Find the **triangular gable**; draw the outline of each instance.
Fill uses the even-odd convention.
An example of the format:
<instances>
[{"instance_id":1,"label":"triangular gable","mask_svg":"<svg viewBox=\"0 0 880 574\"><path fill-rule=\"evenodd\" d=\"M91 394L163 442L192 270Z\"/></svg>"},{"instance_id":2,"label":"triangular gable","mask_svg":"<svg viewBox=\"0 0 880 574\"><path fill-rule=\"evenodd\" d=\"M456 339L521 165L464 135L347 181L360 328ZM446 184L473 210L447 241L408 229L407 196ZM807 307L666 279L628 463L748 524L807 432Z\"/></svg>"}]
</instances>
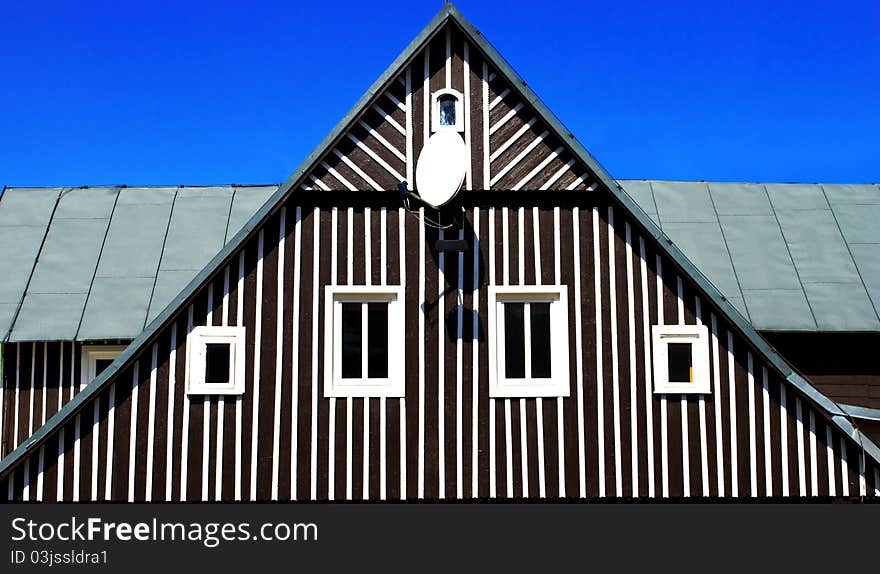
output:
<instances>
[{"instance_id":1,"label":"triangular gable","mask_svg":"<svg viewBox=\"0 0 880 574\"><path fill-rule=\"evenodd\" d=\"M396 84L405 83L407 65L411 76L415 57L427 41L438 41L438 33L447 23L456 25L462 34L486 60L496 71L488 86L495 95L491 101L498 100L495 122L508 115L503 106L515 111L509 121L521 121L520 128L502 126L493 133L502 134L518 131L534 117L536 122L528 126L539 140L519 161L528 163L507 168L504 158L518 157L531 143L516 143L496 155L496 159L505 164L492 175L492 156L503 144L494 144L490 133L488 150L478 150L476 157L490 156L489 172L481 169L483 183L493 181L503 188L512 189L525 179L522 188L539 189L547 184L542 168L556 173L568 166L561 176L546 187L607 190L642 229L648 238L657 243L747 340L792 386L825 412L844 434L861 444L868 455L880 463L880 449L850 424L846 414L833 402L813 388L767 345L748 322L744 320L715 288L684 256L621 188L568 132L476 30L462 18L454 7L447 5L440 12L331 133L227 245L190 283L108 369L19 448L0 463L1 477L97 395L119 373L148 351L149 347L218 272L231 261L291 194L306 188L314 188L315 180L332 173L327 167L344 165L362 180L357 184L337 170L357 190L394 189L398 175L412 171L412 163L399 163L381 166L387 175L368 176L378 185L360 186L367 182L343 157L355 149L341 142L346 141L357 147L350 135L357 137L354 125L366 130L358 121L377 111L373 104L392 101L387 94L400 93ZM472 165L470 189L483 189ZM393 96L405 106L387 114L406 114L406 103ZM412 133L412 145L415 150L417 133ZM345 183L338 178L330 189ZM358 141L368 141L366 135Z\"/></svg>"}]
</instances>

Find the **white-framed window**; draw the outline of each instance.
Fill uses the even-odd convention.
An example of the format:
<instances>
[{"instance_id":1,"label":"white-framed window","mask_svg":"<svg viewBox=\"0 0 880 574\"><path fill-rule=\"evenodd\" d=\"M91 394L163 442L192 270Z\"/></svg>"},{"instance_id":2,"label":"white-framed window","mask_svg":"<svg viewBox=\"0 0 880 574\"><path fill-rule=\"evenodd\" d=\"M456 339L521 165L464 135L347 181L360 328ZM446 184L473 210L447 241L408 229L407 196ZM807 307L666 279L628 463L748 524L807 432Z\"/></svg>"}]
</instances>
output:
<instances>
[{"instance_id":1,"label":"white-framed window","mask_svg":"<svg viewBox=\"0 0 880 574\"><path fill-rule=\"evenodd\" d=\"M711 393L709 370L709 354L708 331L704 325L654 325L652 329L654 384L654 393L671 394L706 394Z\"/></svg>"},{"instance_id":2,"label":"white-framed window","mask_svg":"<svg viewBox=\"0 0 880 574\"><path fill-rule=\"evenodd\" d=\"M83 345L81 352L81 379L80 386L83 386L91 382L113 363L113 362L121 353L126 347L123 345Z\"/></svg>"},{"instance_id":3,"label":"white-framed window","mask_svg":"<svg viewBox=\"0 0 880 574\"><path fill-rule=\"evenodd\" d=\"M450 88L438 90L432 94L432 131L435 132L442 130L453 130L459 132L464 132L464 122L463 95L459 92Z\"/></svg>"},{"instance_id":4,"label":"white-framed window","mask_svg":"<svg viewBox=\"0 0 880 574\"><path fill-rule=\"evenodd\" d=\"M405 388L403 374L404 331L403 288L398 286L327 286L325 290L325 397L403 397Z\"/></svg>"},{"instance_id":5,"label":"white-framed window","mask_svg":"<svg viewBox=\"0 0 880 574\"><path fill-rule=\"evenodd\" d=\"M490 286L488 293L488 336L490 359L490 397L568 397L570 392L568 309L567 286Z\"/></svg>"},{"instance_id":6,"label":"white-framed window","mask_svg":"<svg viewBox=\"0 0 880 574\"><path fill-rule=\"evenodd\" d=\"M188 395L240 395L244 393L245 381L245 352L246 332L245 327L215 326L197 326L187 336L186 375L186 387Z\"/></svg>"}]
</instances>

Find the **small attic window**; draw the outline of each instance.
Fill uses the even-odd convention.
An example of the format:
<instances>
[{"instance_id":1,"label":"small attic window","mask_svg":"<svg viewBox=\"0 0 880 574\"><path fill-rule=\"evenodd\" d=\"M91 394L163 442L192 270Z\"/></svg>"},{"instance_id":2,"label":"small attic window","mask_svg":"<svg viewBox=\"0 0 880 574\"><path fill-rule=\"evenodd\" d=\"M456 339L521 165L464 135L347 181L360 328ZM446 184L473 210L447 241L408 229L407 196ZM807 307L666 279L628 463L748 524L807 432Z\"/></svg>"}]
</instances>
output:
<instances>
[{"instance_id":1,"label":"small attic window","mask_svg":"<svg viewBox=\"0 0 880 574\"><path fill-rule=\"evenodd\" d=\"M663 394L711 394L711 386L709 376L709 348L707 327L700 325L654 325L652 329L654 384L654 393Z\"/></svg>"},{"instance_id":2,"label":"small attic window","mask_svg":"<svg viewBox=\"0 0 880 574\"><path fill-rule=\"evenodd\" d=\"M460 132L464 131L463 97L461 93L452 89L443 89L433 93L433 99L432 114L433 118L432 125L434 133L440 130L452 130Z\"/></svg>"},{"instance_id":3,"label":"small attic window","mask_svg":"<svg viewBox=\"0 0 880 574\"><path fill-rule=\"evenodd\" d=\"M198 326L187 336L187 374L186 387L188 395L240 395L244 393L245 327Z\"/></svg>"}]
</instances>

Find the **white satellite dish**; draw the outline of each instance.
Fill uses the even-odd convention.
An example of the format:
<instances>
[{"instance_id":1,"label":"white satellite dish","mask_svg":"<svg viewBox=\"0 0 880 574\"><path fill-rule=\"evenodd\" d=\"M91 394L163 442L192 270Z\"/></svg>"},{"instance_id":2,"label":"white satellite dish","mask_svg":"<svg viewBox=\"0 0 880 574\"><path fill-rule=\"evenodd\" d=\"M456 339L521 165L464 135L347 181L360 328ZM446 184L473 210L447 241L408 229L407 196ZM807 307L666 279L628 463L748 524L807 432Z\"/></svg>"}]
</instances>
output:
<instances>
[{"instance_id":1,"label":"white satellite dish","mask_svg":"<svg viewBox=\"0 0 880 574\"><path fill-rule=\"evenodd\" d=\"M460 135L455 130L440 130L432 135L425 144L419 156L416 168L416 190L423 201L436 208L440 207L448 203L457 193L461 187L465 177L468 159L466 147Z\"/></svg>"}]
</instances>

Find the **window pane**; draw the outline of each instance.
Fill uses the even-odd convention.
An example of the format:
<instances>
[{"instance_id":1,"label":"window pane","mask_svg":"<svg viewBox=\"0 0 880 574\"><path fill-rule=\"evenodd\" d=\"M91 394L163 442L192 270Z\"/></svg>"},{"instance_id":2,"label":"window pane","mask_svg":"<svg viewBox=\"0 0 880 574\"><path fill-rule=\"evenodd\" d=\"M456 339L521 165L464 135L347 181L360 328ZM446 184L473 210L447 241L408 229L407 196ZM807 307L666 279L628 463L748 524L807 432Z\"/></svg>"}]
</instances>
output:
<instances>
[{"instance_id":1,"label":"window pane","mask_svg":"<svg viewBox=\"0 0 880 574\"><path fill-rule=\"evenodd\" d=\"M342 357L342 378L360 378L362 374L362 303L342 303Z\"/></svg>"},{"instance_id":2,"label":"window pane","mask_svg":"<svg viewBox=\"0 0 880 574\"><path fill-rule=\"evenodd\" d=\"M388 378L388 303L377 302L368 304L368 377L373 378Z\"/></svg>"},{"instance_id":3,"label":"window pane","mask_svg":"<svg viewBox=\"0 0 880 574\"><path fill-rule=\"evenodd\" d=\"M688 383L693 382L692 343L669 343L667 347L669 382L682 383Z\"/></svg>"},{"instance_id":4,"label":"window pane","mask_svg":"<svg viewBox=\"0 0 880 574\"><path fill-rule=\"evenodd\" d=\"M525 352L524 329L524 303L504 303L505 343L505 378L525 378Z\"/></svg>"},{"instance_id":5,"label":"window pane","mask_svg":"<svg viewBox=\"0 0 880 574\"><path fill-rule=\"evenodd\" d=\"M95 364L95 377L99 376L104 370L112 364L113 359L96 359Z\"/></svg>"},{"instance_id":6,"label":"window pane","mask_svg":"<svg viewBox=\"0 0 880 574\"><path fill-rule=\"evenodd\" d=\"M536 378L550 378L551 374L550 322L550 303L530 303L531 341L531 377Z\"/></svg>"},{"instance_id":7,"label":"window pane","mask_svg":"<svg viewBox=\"0 0 880 574\"><path fill-rule=\"evenodd\" d=\"M230 367L231 345L228 343L207 343L206 349L205 383L212 384L224 384L230 382Z\"/></svg>"},{"instance_id":8,"label":"window pane","mask_svg":"<svg viewBox=\"0 0 880 574\"><path fill-rule=\"evenodd\" d=\"M439 113L440 123L441 126L452 126L456 125L456 98L451 95L444 95L437 100L440 107Z\"/></svg>"}]
</instances>

